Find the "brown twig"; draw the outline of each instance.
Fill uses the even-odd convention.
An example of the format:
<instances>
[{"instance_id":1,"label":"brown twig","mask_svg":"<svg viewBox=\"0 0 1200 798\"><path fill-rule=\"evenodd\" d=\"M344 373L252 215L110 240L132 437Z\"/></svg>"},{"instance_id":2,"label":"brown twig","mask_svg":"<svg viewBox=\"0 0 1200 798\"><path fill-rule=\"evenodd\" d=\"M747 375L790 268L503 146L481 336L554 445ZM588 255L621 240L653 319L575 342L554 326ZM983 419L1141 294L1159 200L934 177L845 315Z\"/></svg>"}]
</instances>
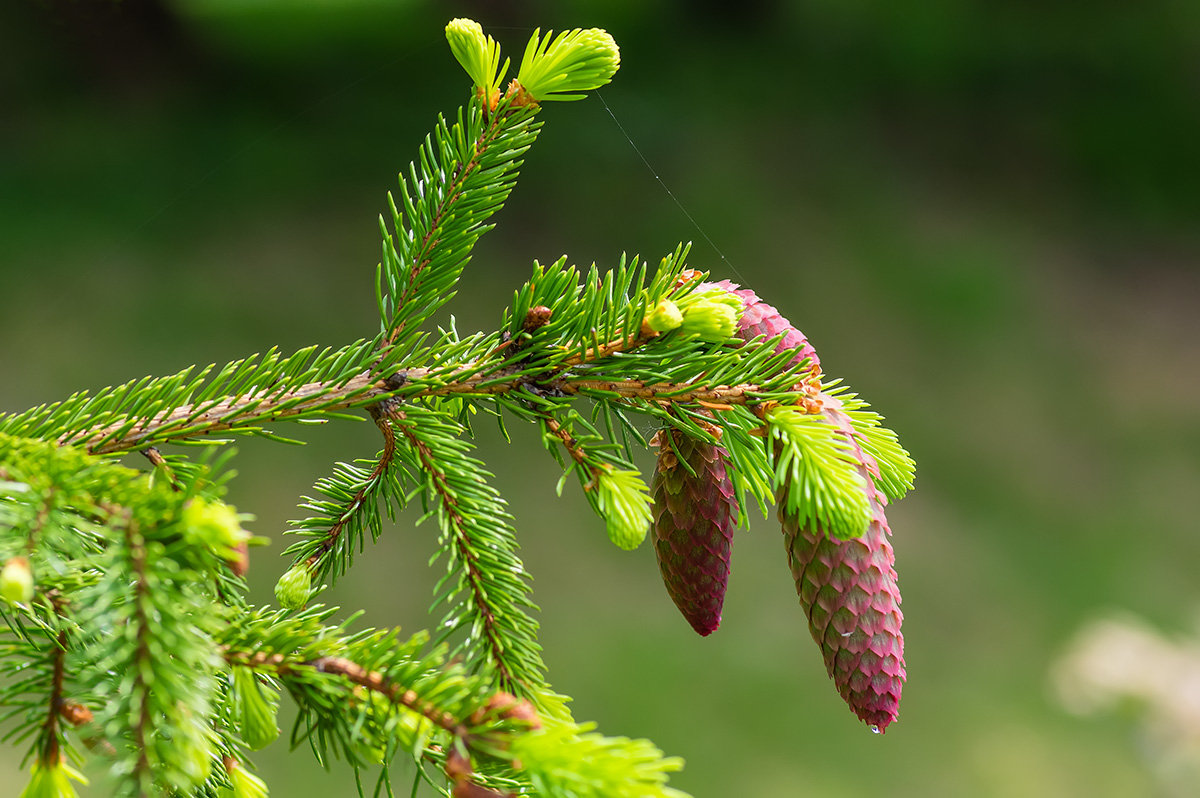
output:
<instances>
[{"instance_id":1,"label":"brown twig","mask_svg":"<svg viewBox=\"0 0 1200 798\"><path fill-rule=\"evenodd\" d=\"M563 443L564 447L574 460L582 466L586 461L586 453L566 428L559 424L557 420L548 414L541 414L544 422L549 430Z\"/></svg>"},{"instance_id":2,"label":"brown twig","mask_svg":"<svg viewBox=\"0 0 1200 798\"><path fill-rule=\"evenodd\" d=\"M60 753L59 732L59 719L62 708L65 671L64 667L67 645L67 632L64 626L56 637L53 655L53 667L49 705L46 719L43 724L44 746L41 757L41 763L54 766L59 760ZM58 612L58 604L52 600L56 613Z\"/></svg>"},{"instance_id":3,"label":"brown twig","mask_svg":"<svg viewBox=\"0 0 1200 798\"><path fill-rule=\"evenodd\" d=\"M589 470L590 478L584 485L584 490L589 491L593 489L602 474L599 466L587 462L587 455L584 449L565 427L560 424L554 417L547 413L538 413L547 427L561 442L574 461L580 466Z\"/></svg>"},{"instance_id":4,"label":"brown twig","mask_svg":"<svg viewBox=\"0 0 1200 798\"><path fill-rule=\"evenodd\" d=\"M282 676L297 674L310 669L316 672L340 675L352 683L384 696L390 701L422 715L438 726L460 737L467 735L467 725L451 714L438 709L431 703L421 698L415 691L392 684L379 671L371 671L347 658L332 656L325 656L302 662L291 660L281 654L267 654L263 652L238 651L223 646L221 653L227 663L259 670L270 670Z\"/></svg>"},{"instance_id":5,"label":"brown twig","mask_svg":"<svg viewBox=\"0 0 1200 798\"><path fill-rule=\"evenodd\" d=\"M563 361L564 366L572 366L601 359L622 351L628 351L638 348L648 342L653 337L642 334L637 334L620 339L613 340L599 346L586 349L582 352Z\"/></svg>"},{"instance_id":6,"label":"brown twig","mask_svg":"<svg viewBox=\"0 0 1200 798\"><path fill-rule=\"evenodd\" d=\"M632 380L603 380L566 378L555 384L559 389L567 393L574 394L590 391L615 393L624 398L652 401L662 404L697 403L708 406L714 404L727 406L752 404L761 401L754 397L760 386L750 384L708 387L700 386L689 383L649 383Z\"/></svg>"},{"instance_id":7,"label":"brown twig","mask_svg":"<svg viewBox=\"0 0 1200 798\"><path fill-rule=\"evenodd\" d=\"M321 410L336 411L375 401L387 395L387 386L381 381L372 379L370 372L364 372L341 384L331 381L307 383L292 391L274 395L264 392L224 398L218 402L185 405L137 424L122 434L112 437L124 424L116 423L59 439L58 444L85 446L92 454L111 454L139 448L152 439L161 438L173 428L191 430L183 437L190 438L229 430L253 421L266 422L281 420Z\"/></svg>"},{"instance_id":8,"label":"brown twig","mask_svg":"<svg viewBox=\"0 0 1200 798\"><path fill-rule=\"evenodd\" d=\"M343 657L322 657L303 664L322 673L331 673L343 676L351 682L373 692L381 694L393 703L398 704L422 715L440 727L460 738L467 736L467 727L449 712L441 711L419 696L415 691L392 684L378 671L369 671L357 663Z\"/></svg>"},{"instance_id":9,"label":"brown twig","mask_svg":"<svg viewBox=\"0 0 1200 798\"><path fill-rule=\"evenodd\" d=\"M157 469L163 472L164 475L173 491L179 492L181 487L177 480L173 471L170 467L165 458L156 447L151 446L140 450L140 453Z\"/></svg>"}]
</instances>

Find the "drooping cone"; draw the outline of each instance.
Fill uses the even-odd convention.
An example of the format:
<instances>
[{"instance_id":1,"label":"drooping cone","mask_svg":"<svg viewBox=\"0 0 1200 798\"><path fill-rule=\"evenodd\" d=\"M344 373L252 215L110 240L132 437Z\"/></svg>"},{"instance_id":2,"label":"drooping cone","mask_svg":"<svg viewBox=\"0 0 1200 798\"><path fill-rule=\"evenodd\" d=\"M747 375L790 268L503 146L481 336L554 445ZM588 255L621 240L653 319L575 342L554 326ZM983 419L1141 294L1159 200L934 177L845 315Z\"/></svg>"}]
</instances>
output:
<instances>
[{"instance_id":1,"label":"drooping cone","mask_svg":"<svg viewBox=\"0 0 1200 798\"><path fill-rule=\"evenodd\" d=\"M705 637L719 626L730 568L732 536L738 505L732 480L728 474L725 448L691 438L675 430L663 429L656 437L661 448L653 480L654 510L653 534L656 554L667 591L685 618L697 633Z\"/></svg>"},{"instance_id":2,"label":"drooping cone","mask_svg":"<svg viewBox=\"0 0 1200 798\"><path fill-rule=\"evenodd\" d=\"M837 399L821 394L824 416L847 436L860 461L859 472L865 481L872 517L867 530L860 538L840 540L817 528L802 528L785 510L787 497L781 496L777 502L789 560L800 601L807 614L811 634L821 648L826 667L840 694L859 718L881 733L897 718L906 671L903 652L901 601L885 509L888 500L874 485L878 471L874 460L854 443L852 428Z\"/></svg>"},{"instance_id":3,"label":"drooping cone","mask_svg":"<svg viewBox=\"0 0 1200 798\"><path fill-rule=\"evenodd\" d=\"M800 600L808 618L811 635L821 648L826 667L840 694L858 717L882 733L896 718L906 673L903 651L901 602L885 510L887 499L874 483L879 474L875 460L858 446L852 426L837 398L818 393L817 398L824 417L841 431L859 460L859 475L863 476L873 517L864 536L844 541L815 528L803 528L785 512L786 494L777 500L789 561ZM807 338L773 307L760 300L754 292L727 281L714 284L742 298L743 310L736 334L746 342L762 334L770 338L785 335L776 351L794 350L792 365L808 357L815 377L820 373L820 360Z\"/></svg>"}]
</instances>

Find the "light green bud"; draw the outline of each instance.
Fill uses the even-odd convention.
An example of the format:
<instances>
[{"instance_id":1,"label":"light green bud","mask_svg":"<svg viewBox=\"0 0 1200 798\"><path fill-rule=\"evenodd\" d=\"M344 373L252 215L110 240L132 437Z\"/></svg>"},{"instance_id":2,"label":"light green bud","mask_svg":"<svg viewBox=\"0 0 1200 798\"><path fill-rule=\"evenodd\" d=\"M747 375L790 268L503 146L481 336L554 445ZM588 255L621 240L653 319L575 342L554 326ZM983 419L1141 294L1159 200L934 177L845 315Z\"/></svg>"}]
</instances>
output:
<instances>
[{"instance_id":1,"label":"light green bud","mask_svg":"<svg viewBox=\"0 0 1200 798\"><path fill-rule=\"evenodd\" d=\"M265 782L250 772L238 762L230 762L228 766L229 779L232 785L232 792L233 798L268 798L268 789Z\"/></svg>"},{"instance_id":2,"label":"light green bud","mask_svg":"<svg viewBox=\"0 0 1200 798\"><path fill-rule=\"evenodd\" d=\"M33 597L35 584L28 560L24 557L18 556L10 558L0 572L0 597L12 604L20 603L27 604Z\"/></svg>"},{"instance_id":3,"label":"light green bud","mask_svg":"<svg viewBox=\"0 0 1200 798\"><path fill-rule=\"evenodd\" d=\"M474 51L482 52L486 45L486 41L480 24L468 18L454 18L446 25L445 30L448 41L457 58L460 52L467 53Z\"/></svg>"},{"instance_id":4,"label":"light green bud","mask_svg":"<svg viewBox=\"0 0 1200 798\"><path fill-rule=\"evenodd\" d=\"M198 496L193 498L184 506L181 518L189 536L207 546L224 559L233 559L239 556L237 547L249 539L251 534L242 528L237 512L232 506L220 501L210 501Z\"/></svg>"},{"instance_id":5,"label":"light green bud","mask_svg":"<svg viewBox=\"0 0 1200 798\"><path fill-rule=\"evenodd\" d=\"M446 36L453 54L477 87L492 95L509 66L506 60L503 70L499 70L500 47L490 36L485 36L479 23L465 18L455 18L446 25Z\"/></svg>"},{"instance_id":6,"label":"light green bud","mask_svg":"<svg viewBox=\"0 0 1200 798\"><path fill-rule=\"evenodd\" d=\"M652 521L651 507L652 503L648 488L637 471L611 469L600 472L597 485L597 505L606 522L606 529L610 540L620 548L627 550L635 549L644 539Z\"/></svg>"},{"instance_id":7,"label":"light green bud","mask_svg":"<svg viewBox=\"0 0 1200 798\"><path fill-rule=\"evenodd\" d=\"M577 92L589 91L607 84L620 66L620 51L610 34L603 30L594 28L583 30L579 29L563 32L552 40L553 31L548 31L544 38L539 40L539 29L535 31L526 48L517 79L526 92L537 101L582 99L585 95Z\"/></svg>"},{"instance_id":8,"label":"light green bud","mask_svg":"<svg viewBox=\"0 0 1200 798\"><path fill-rule=\"evenodd\" d=\"M36 760L33 765L30 782L22 792L19 798L78 798L78 795L70 781L74 780L87 786L88 782L83 775L64 763L60 760L56 764L47 766Z\"/></svg>"},{"instance_id":9,"label":"light green bud","mask_svg":"<svg viewBox=\"0 0 1200 798\"><path fill-rule=\"evenodd\" d=\"M280 577L274 589L275 595L280 605L287 609L300 609L304 607L311 591L311 574L305 564L299 563Z\"/></svg>"},{"instance_id":10,"label":"light green bud","mask_svg":"<svg viewBox=\"0 0 1200 798\"><path fill-rule=\"evenodd\" d=\"M245 667L234 667L234 693L240 736L251 750L260 750L278 738L280 731L275 723L279 701L278 692L261 684L252 669Z\"/></svg>"},{"instance_id":11,"label":"light green bud","mask_svg":"<svg viewBox=\"0 0 1200 798\"><path fill-rule=\"evenodd\" d=\"M683 321L683 314L677 305L669 299L663 299L644 317L645 324L652 330L659 333L665 333L679 328Z\"/></svg>"},{"instance_id":12,"label":"light green bud","mask_svg":"<svg viewBox=\"0 0 1200 798\"><path fill-rule=\"evenodd\" d=\"M687 305L683 312L683 320L680 329L683 334L697 337L705 341L717 343L727 340L734 334L739 316L738 310L729 303L718 299L702 298Z\"/></svg>"}]
</instances>

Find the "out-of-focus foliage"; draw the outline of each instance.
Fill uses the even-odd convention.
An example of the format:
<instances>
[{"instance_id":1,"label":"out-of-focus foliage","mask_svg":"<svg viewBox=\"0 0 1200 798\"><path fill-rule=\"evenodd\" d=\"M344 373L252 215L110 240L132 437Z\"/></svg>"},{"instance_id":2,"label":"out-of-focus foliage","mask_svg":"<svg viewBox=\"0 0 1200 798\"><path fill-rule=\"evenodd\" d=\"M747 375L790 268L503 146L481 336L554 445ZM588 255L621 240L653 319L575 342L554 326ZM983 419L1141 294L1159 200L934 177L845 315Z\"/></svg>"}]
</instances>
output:
<instances>
[{"instance_id":1,"label":"out-of-focus foliage","mask_svg":"<svg viewBox=\"0 0 1200 798\"><path fill-rule=\"evenodd\" d=\"M1196 634L1168 637L1138 618L1126 615L1093 619L1081 629L1055 663L1052 673L1052 688L1064 709L1084 717L1108 712L1133 721L1138 738L1138 748L1160 784L1164 795L1189 796L1200 778L1200 638Z\"/></svg>"}]
</instances>

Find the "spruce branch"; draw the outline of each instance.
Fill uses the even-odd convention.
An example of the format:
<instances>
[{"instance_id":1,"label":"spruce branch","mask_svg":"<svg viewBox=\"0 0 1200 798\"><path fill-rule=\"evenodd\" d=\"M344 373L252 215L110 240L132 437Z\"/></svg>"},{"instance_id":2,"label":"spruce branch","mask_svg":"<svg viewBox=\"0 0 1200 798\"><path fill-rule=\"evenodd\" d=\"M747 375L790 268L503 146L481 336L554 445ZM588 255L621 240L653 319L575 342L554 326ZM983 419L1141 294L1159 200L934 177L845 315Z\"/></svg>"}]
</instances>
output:
<instances>
[{"instance_id":1,"label":"spruce branch","mask_svg":"<svg viewBox=\"0 0 1200 798\"><path fill-rule=\"evenodd\" d=\"M468 667L474 672L494 672L498 687L547 708L537 625L529 613L536 609L528 597L527 575L516 553L517 543L505 502L485 478L489 476L483 464L469 455L461 426L427 408L414 404L386 411L399 437L409 444L400 455L408 459L412 474L422 474L422 495L427 517L435 516L442 531L441 552L447 559L448 574L439 582L437 603L448 606L439 641L462 629L467 635L461 644Z\"/></svg>"},{"instance_id":2,"label":"spruce branch","mask_svg":"<svg viewBox=\"0 0 1200 798\"><path fill-rule=\"evenodd\" d=\"M100 725L120 739L114 772L118 777L118 793L124 795L151 795L160 784L184 791L194 790L208 779L216 749L211 723L211 696L214 686L215 651L208 633L214 628L213 607L185 581L191 570L184 563L191 559L186 550L170 551L186 542L168 543L157 529L146 528L128 513L115 520L119 529L103 562L105 575L98 584L80 595L80 627L113 630L109 639L93 641L86 673L93 690L101 691L112 673L128 674L128 688L114 697L101 713ZM186 618L189 622L164 626L159 619L166 617Z\"/></svg>"},{"instance_id":3,"label":"spruce branch","mask_svg":"<svg viewBox=\"0 0 1200 798\"><path fill-rule=\"evenodd\" d=\"M616 545L634 549L652 524L667 589L698 632L709 634L719 623L734 523L746 519L748 497L778 507L800 600L839 691L859 716L882 731L895 718L905 674L898 589L884 508L912 487L915 465L879 415L824 372L808 339L754 292L687 267L688 246L680 244L656 265L624 255L608 270L536 262L493 332L460 335L454 323L429 331L427 321L455 295L474 246L513 189L523 158L540 133L540 101L568 99L609 81L620 60L612 38L597 29L531 38L517 78L502 97L499 45L470 20L454 20L446 30L452 50L475 84L473 96L451 119L439 117L389 203L375 285L381 331L347 346L265 354L138 380L0 417L0 662L11 676L0 688L7 740L32 740L33 775L25 796L73 796L73 738L109 757L120 795L264 798L267 786L251 773L243 754L275 740L277 702L285 689L298 707L291 743L307 742L319 763L341 757L356 769L381 765L381 786L396 752L406 751L421 777L456 796L679 797L665 782L681 764L644 740L604 737L574 720L547 682L530 587L508 506L472 447L474 413L529 422L567 477L573 472ZM363 418L372 418L384 440L376 456L337 463L301 505L309 517L292 524L291 566L275 587L282 610L250 607L246 602L247 517L222 502L232 450L220 436L253 435L287 443L275 425ZM315 578L337 580L388 519L415 500L437 528L435 562L445 563L432 606L443 614L434 634L350 628L356 615L334 624L335 608L306 607ZM654 494L633 463L647 442L633 419L640 414L660 428ZM147 459L149 474L120 466L111 458L137 450ZM161 450L167 444L203 444L199 455Z\"/></svg>"},{"instance_id":4,"label":"spruce branch","mask_svg":"<svg viewBox=\"0 0 1200 798\"><path fill-rule=\"evenodd\" d=\"M286 681L288 677L307 678L304 674L309 671L313 674L331 674L341 676L351 683L381 695L391 702L423 716L433 724L457 736L466 736L467 726L466 720L457 718L448 711L423 698L412 689L392 683L380 672L372 671L345 657L328 655L304 661L290 660L282 654L268 654L262 651L240 651L224 647L221 654L228 664L271 674Z\"/></svg>"},{"instance_id":5,"label":"spruce branch","mask_svg":"<svg viewBox=\"0 0 1200 798\"><path fill-rule=\"evenodd\" d=\"M241 629L229 629L221 646L222 657L231 667L248 669L276 680L306 706L292 739L311 739L322 757L335 742L339 752L354 762L369 758L399 733L403 747L418 762L444 759L446 751L459 747L475 756L506 759L510 739L540 725L539 717L529 704L496 689L491 679L468 674L460 663L450 661L445 647L428 648L425 632L402 641L394 632L373 629L347 635L344 624L332 627L325 622L333 610L316 607L289 618L276 611L256 609Z\"/></svg>"},{"instance_id":6,"label":"spruce branch","mask_svg":"<svg viewBox=\"0 0 1200 798\"><path fill-rule=\"evenodd\" d=\"M382 501L389 517L394 517L396 507L406 504L400 477L394 472L396 447L395 432L385 409L388 399L367 408L383 438L383 449L371 460L361 460L354 463L338 463L332 476L319 480L315 487L321 498L306 497L301 507L316 514L304 520L292 522L290 533L304 538L284 551L317 578L337 578L351 565L355 551L361 551L366 533L375 541L383 533L378 503Z\"/></svg>"},{"instance_id":7,"label":"spruce branch","mask_svg":"<svg viewBox=\"0 0 1200 798\"><path fill-rule=\"evenodd\" d=\"M383 349L400 346L416 327L450 299L476 240L491 228L485 222L503 203L514 186L523 153L535 142L541 125L532 119L538 109L505 102L493 111L477 101L459 109L453 128L440 116L432 139L427 138L420 152L420 166L411 164L408 178L400 177L401 209L388 194L394 233L389 233L381 216L379 225L384 236L383 259L377 272L376 291L384 332Z\"/></svg>"},{"instance_id":8,"label":"spruce branch","mask_svg":"<svg viewBox=\"0 0 1200 798\"><path fill-rule=\"evenodd\" d=\"M577 333L567 331L567 347L539 347L540 358L519 358L520 352L497 352L490 358L445 361L444 365L409 368L384 373L377 362L372 370L347 374L347 366L368 358L370 351L359 345L312 359L312 347L284 359L272 352L252 369L239 360L227 365L212 381L186 380L188 370L162 381L145 379L103 391L93 399L79 394L61 403L0 419L0 430L28 437L56 437L60 445L80 445L93 454L114 454L168 442L180 442L223 433L272 435L264 425L285 421L318 421L347 417L344 411L374 404L389 398L409 399L442 396L486 397L516 391L530 385L546 390L645 399L693 400L725 405L787 395L801 373L799 368L778 371L775 352L764 344L743 344L738 368L753 378L738 385L714 386L712 380L731 370L723 350L708 350L704 343L678 341L671 346L640 333L622 335L600 344L575 340ZM216 391L252 387L251 379L274 380L275 387L223 396ZM128 397L144 385L159 399L133 403ZM641 316L629 313L608 325L641 323ZM302 381L311 375L333 371L338 375L323 381ZM664 349L685 356L668 366ZM617 379L597 380L591 376L601 368ZM703 386L688 384L704 378ZM196 394L202 401L188 401Z\"/></svg>"},{"instance_id":9,"label":"spruce branch","mask_svg":"<svg viewBox=\"0 0 1200 798\"><path fill-rule=\"evenodd\" d=\"M284 358L277 350L231 362L214 374L211 364L197 372L192 367L164 378L147 377L101 390L94 397L80 391L65 400L19 413L0 416L0 432L31 439L56 440L59 444L80 446L95 454L113 454L226 431L244 434L267 434L262 425L277 420L316 421L348 417L343 410L373 401L360 395L374 387L371 367L387 374L391 360L378 358L377 341L360 341L337 350L308 347Z\"/></svg>"},{"instance_id":10,"label":"spruce branch","mask_svg":"<svg viewBox=\"0 0 1200 798\"><path fill-rule=\"evenodd\" d=\"M0 706L5 709L0 719L23 717L23 721L3 738L15 740L28 736L33 739L26 758L33 758L36 768L49 769L57 768L65 758L77 759L61 722L67 707L82 707L68 700L69 682L66 661L70 647L68 623L63 616L63 601L54 592L38 598L25 612L0 610L6 625L7 639L0 647L9 676L0 690Z\"/></svg>"}]
</instances>

